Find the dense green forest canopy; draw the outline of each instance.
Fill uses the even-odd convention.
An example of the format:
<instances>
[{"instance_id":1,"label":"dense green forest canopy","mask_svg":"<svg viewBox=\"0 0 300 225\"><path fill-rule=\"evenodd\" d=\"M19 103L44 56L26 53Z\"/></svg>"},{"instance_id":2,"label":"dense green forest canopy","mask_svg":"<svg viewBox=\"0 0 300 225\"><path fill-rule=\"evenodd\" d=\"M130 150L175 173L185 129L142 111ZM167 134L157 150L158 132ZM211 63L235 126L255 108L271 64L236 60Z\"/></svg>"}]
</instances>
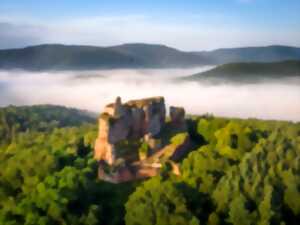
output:
<instances>
[{"instance_id":1,"label":"dense green forest canopy","mask_svg":"<svg viewBox=\"0 0 300 225\"><path fill-rule=\"evenodd\" d=\"M26 107L29 116L24 116L24 111L16 107L8 123L1 122L0 129L6 131L19 124L12 137L0 139L0 225L95 225L99 224L154 225L182 224L237 225L266 225L299 224L300 216L300 124L280 121L265 121L253 119L244 120L240 119L218 118L211 116L196 116L188 119L188 134L195 144L189 155L180 161L181 175L176 176L170 172L169 161L165 163L160 175L144 181L138 181L119 184L112 184L97 180L97 163L93 158L93 147L97 132L97 126L94 120L81 118L82 114L65 108L58 113L48 113L52 110L48 107L40 108L37 118L33 120L30 115L35 115L36 107ZM2 118L7 118L12 108L1 108ZM50 124L49 129L40 123ZM73 117L68 121L67 117ZM61 121L55 123L50 121Z\"/></svg>"}]
</instances>

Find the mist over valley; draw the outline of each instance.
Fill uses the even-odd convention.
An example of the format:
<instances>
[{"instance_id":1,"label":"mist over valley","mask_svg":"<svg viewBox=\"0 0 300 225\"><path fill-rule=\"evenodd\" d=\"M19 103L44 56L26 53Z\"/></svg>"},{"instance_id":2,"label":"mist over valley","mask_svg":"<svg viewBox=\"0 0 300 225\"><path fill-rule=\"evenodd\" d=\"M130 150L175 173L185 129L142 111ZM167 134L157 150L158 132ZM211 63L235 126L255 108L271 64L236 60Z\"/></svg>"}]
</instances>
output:
<instances>
[{"instance_id":1,"label":"mist over valley","mask_svg":"<svg viewBox=\"0 0 300 225\"><path fill-rule=\"evenodd\" d=\"M121 96L124 101L152 96L164 96L168 105L176 105L183 106L188 114L213 114L217 116L285 120L300 121L300 77L278 79L276 80L266 79L262 82L250 83L222 82L210 83L198 81L182 80L178 82L177 78L184 78L190 75L211 70L214 66L201 67L178 69L128 69L106 70L72 71L38 72L32 72L20 70L4 70L0 71L0 106L6 106L11 104L17 105L52 104L79 108L99 113L107 103L114 101L117 96Z\"/></svg>"}]
</instances>

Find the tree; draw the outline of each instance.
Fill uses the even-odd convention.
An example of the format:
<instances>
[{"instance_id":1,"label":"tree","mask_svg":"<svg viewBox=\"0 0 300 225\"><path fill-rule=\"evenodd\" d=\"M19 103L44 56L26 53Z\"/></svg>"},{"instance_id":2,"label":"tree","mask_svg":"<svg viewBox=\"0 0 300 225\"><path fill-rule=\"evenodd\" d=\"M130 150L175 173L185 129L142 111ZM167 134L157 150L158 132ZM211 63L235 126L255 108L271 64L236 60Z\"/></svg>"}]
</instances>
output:
<instances>
[{"instance_id":1,"label":"tree","mask_svg":"<svg viewBox=\"0 0 300 225\"><path fill-rule=\"evenodd\" d=\"M228 221L234 225L250 225L252 224L252 220L250 212L245 208L246 201L245 197L241 194L237 195L230 204L229 213L229 217Z\"/></svg>"},{"instance_id":2,"label":"tree","mask_svg":"<svg viewBox=\"0 0 300 225\"><path fill-rule=\"evenodd\" d=\"M187 209L186 205L186 201L184 197L176 187L175 183L169 180L164 182L161 177L155 177L147 181L134 192L130 197L126 205L126 213L125 220L127 225L171 225L175 224L180 225L195 225L199 224L198 219Z\"/></svg>"}]
</instances>

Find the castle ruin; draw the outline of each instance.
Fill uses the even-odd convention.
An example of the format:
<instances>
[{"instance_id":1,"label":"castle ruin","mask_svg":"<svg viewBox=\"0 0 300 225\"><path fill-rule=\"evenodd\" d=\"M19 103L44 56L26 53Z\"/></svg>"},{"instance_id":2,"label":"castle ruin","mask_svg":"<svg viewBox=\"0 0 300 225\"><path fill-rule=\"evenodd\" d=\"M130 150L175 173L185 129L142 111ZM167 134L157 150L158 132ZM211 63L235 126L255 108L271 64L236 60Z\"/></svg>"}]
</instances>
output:
<instances>
[{"instance_id":1,"label":"castle ruin","mask_svg":"<svg viewBox=\"0 0 300 225\"><path fill-rule=\"evenodd\" d=\"M147 159L159 152L162 152L164 145L159 137L160 134L166 125L166 109L165 102L163 97L155 97L137 100L132 100L122 104L121 98L117 97L114 103L108 104L104 109L99 118L99 131L95 146L94 157L99 163L99 171L100 177L104 178L104 163L110 167L120 164L120 160L123 160L123 167L118 169L116 180L128 180L136 178L138 176L144 177L148 175L138 175L136 170L134 173L132 167L139 167L138 172L144 171ZM185 112L183 108L171 106L170 109L170 119L169 123L172 124L181 130L186 130L185 119ZM147 144L149 150L148 154L143 156L136 154L135 157L129 157L130 155L134 155L133 153L137 153L137 149L130 149L129 152L124 155L124 146L122 142L130 141L134 142L136 140L142 140L142 142ZM151 171L148 167L146 170L149 176L156 175L159 168L160 163L151 163Z\"/></svg>"}]
</instances>

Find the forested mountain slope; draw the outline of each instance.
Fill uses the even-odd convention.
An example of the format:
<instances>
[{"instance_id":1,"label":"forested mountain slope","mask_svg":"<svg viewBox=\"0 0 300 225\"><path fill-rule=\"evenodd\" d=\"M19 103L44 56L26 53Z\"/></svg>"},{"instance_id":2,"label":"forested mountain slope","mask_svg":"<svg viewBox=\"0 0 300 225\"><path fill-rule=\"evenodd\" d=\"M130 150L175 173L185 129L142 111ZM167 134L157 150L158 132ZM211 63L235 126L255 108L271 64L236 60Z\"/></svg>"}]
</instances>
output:
<instances>
[{"instance_id":1,"label":"forested mountain slope","mask_svg":"<svg viewBox=\"0 0 300 225\"><path fill-rule=\"evenodd\" d=\"M92 122L96 122L96 116L92 113L86 111L69 108L61 106L45 105L39 105L35 106L23 106L19 107L13 106L4 107L0 108L0 138L2 142L9 141L19 133L29 131L27 132L35 131L40 132L51 131L55 128L59 128L71 126L79 126L85 123Z\"/></svg>"}]
</instances>

